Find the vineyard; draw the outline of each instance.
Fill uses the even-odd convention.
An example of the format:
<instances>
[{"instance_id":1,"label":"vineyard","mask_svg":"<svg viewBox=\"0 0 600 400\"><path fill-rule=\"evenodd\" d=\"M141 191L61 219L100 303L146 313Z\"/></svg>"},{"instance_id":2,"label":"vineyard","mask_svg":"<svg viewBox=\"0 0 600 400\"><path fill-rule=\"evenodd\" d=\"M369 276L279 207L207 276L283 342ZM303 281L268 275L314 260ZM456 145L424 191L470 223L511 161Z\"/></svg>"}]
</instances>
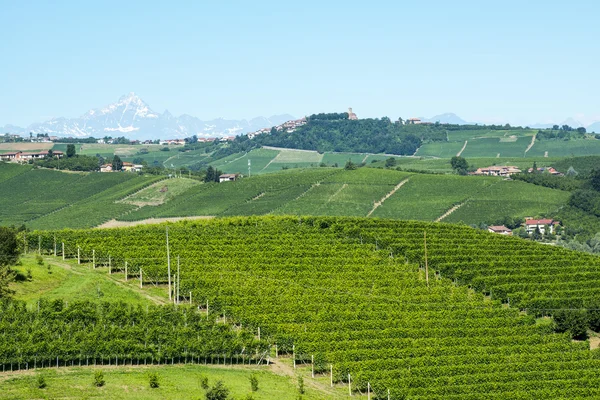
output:
<instances>
[{"instance_id":1,"label":"vineyard","mask_svg":"<svg viewBox=\"0 0 600 400\"><path fill-rule=\"evenodd\" d=\"M0 334L3 338L0 356L3 371L21 369L83 365L133 365L219 362L216 357L221 357L221 364L228 358L233 364L232 355L237 363L255 363L264 352L265 346L254 339L253 335L246 331L235 331L228 325L216 323L215 319L200 313L194 307L129 306L124 303L111 303L75 302L68 304L61 300L49 301L40 300L34 309L28 309L23 302L10 301L0 302Z\"/></svg>"},{"instance_id":2,"label":"vineyard","mask_svg":"<svg viewBox=\"0 0 600 400\"><path fill-rule=\"evenodd\" d=\"M32 232L21 239L29 250L60 256L64 242L64 256L137 279L141 278L144 284L171 285L174 303L192 302L200 312L211 310L205 325L218 320L252 331L263 348L271 348L271 356L291 355L296 363L312 363L316 374L331 374L334 381L379 398L408 399L485 399L592 398L600 397L600 353L585 342L572 342L568 333L555 335L552 324L536 322L535 316L552 314L557 308L588 307L588 302L600 295L596 279L600 263L596 257L452 225L384 220L323 217L250 217L106 230L74 230ZM184 357L185 347L174 347L170 357ZM36 318L36 310L29 310L22 318ZM82 354L81 348L72 343L73 350L69 354ZM191 313L193 309L181 306L175 312ZM26 349L11 349L18 354Z\"/></svg>"}]
</instances>

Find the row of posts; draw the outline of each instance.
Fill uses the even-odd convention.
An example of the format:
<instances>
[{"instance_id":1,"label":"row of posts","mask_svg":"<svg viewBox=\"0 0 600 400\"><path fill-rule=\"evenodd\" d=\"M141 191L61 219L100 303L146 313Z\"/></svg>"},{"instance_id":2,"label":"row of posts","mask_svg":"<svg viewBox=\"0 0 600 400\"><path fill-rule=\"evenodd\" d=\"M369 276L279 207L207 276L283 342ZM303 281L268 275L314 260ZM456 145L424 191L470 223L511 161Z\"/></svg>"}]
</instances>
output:
<instances>
[{"instance_id":1,"label":"row of posts","mask_svg":"<svg viewBox=\"0 0 600 400\"><path fill-rule=\"evenodd\" d=\"M169 300L172 300L175 304L179 304L180 294L180 287L179 283L180 273L180 256L177 257L177 280L173 279L175 299L172 298L170 264L170 255L168 239L168 229L167 227L166 235L168 270ZM311 355L311 376L315 379L314 364L314 355ZM351 374L348 374L348 385L349 395L352 396L351 379ZM333 365L330 365L330 386L333 387ZM81 263L81 250L79 246L77 249L77 261L80 266ZM109 254L108 261L109 275L112 274L112 260ZM371 392L370 381L367 384L367 392L368 400L371 400ZM125 260L125 281L128 281L128 262ZM96 268L95 257L95 250L92 250L92 265L94 269ZM295 345L293 345L293 368L296 369ZM140 288L143 288L143 273L140 267ZM38 245L38 252L41 256L41 236L39 236ZM65 260L65 245L62 241L62 259ZM428 285L427 256L425 256L426 270L426 279ZM207 299L206 308L206 314L208 319L209 309L209 303ZM56 239L54 242L54 256L57 256ZM189 295L189 303L192 304L192 293L190 290ZM259 342L261 337L260 326L257 332ZM278 349L276 343L275 348L276 358L278 358ZM388 388L387 398L390 399L390 392ZM267 359L267 364L270 362Z\"/></svg>"}]
</instances>

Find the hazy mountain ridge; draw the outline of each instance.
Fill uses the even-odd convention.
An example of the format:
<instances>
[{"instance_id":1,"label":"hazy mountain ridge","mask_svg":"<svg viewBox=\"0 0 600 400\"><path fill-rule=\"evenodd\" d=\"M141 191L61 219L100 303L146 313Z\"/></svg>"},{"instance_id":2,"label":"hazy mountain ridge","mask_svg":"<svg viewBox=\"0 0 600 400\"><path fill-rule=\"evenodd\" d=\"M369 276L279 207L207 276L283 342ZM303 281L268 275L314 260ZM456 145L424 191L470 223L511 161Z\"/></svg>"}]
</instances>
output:
<instances>
[{"instance_id":1,"label":"hazy mountain ridge","mask_svg":"<svg viewBox=\"0 0 600 400\"><path fill-rule=\"evenodd\" d=\"M147 103L133 93L121 97L117 102L102 108L90 110L78 118L54 118L41 123L34 123L25 128L8 125L1 128L1 132L26 135L30 132L34 134L41 133L58 136L86 137L125 136L131 139L155 139L182 138L194 135L202 137L214 137L233 136L280 124L295 117L285 114L268 117L259 117L248 120L231 120L220 118L204 121L192 116L185 114L178 117L174 116L166 109L162 114L153 111Z\"/></svg>"}]
</instances>

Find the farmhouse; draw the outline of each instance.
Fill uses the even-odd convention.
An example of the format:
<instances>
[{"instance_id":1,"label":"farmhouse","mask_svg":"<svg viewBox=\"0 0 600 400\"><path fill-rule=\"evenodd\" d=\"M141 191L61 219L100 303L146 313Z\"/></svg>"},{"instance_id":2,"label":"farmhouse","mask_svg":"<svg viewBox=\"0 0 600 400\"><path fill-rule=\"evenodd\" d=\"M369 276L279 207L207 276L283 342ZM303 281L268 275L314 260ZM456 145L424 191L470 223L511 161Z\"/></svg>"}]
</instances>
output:
<instances>
[{"instance_id":1,"label":"farmhouse","mask_svg":"<svg viewBox=\"0 0 600 400\"><path fill-rule=\"evenodd\" d=\"M512 235L512 230L511 230L505 226L501 225L503 226L489 226L488 228L488 232L495 233L503 235Z\"/></svg>"},{"instance_id":2,"label":"farmhouse","mask_svg":"<svg viewBox=\"0 0 600 400\"><path fill-rule=\"evenodd\" d=\"M536 229L539 229L540 233L545 234L546 227L548 227L550 233L553 234L555 231L555 227L561 223L552 219L526 219L525 223L525 227L528 234L532 234Z\"/></svg>"},{"instance_id":3,"label":"farmhouse","mask_svg":"<svg viewBox=\"0 0 600 400\"><path fill-rule=\"evenodd\" d=\"M219 182L221 182L236 181L240 176L240 174L236 174L238 173L234 174L223 174L219 176Z\"/></svg>"},{"instance_id":4,"label":"farmhouse","mask_svg":"<svg viewBox=\"0 0 600 400\"><path fill-rule=\"evenodd\" d=\"M551 167L541 167L536 169L538 170L536 171L544 173L548 173L552 175L562 176L565 175ZM529 168L528 171L528 173L532 173L534 171L533 168Z\"/></svg>"},{"instance_id":5,"label":"farmhouse","mask_svg":"<svg viewBox=\"0 0 600 400\"><path fill-rule=\"evenodd\" d=\"M112 172L112 165L110 164L105 164L100 167L100 172Z\"/></svg>"},{"instance_id":6,"label":"farmhouse","mask_svg":"<svg viewBox=\"0 0 600 400\"><path fill-rule=\"evenodd\" d=\"M128 172L138 172L142 170L143 166L144 165L135 164L128 162L123 162L122 170Z\"/></svg>"},{"instance_id":7,"label":"farmhouse","mask_svg":"<svg viewBox=\"0 0 600 400\"><path fill-rule=\"evenodd\" d=\"M161 145L185 145L185 140L183 139L172 139L170 140L162 140L158 143Z\"/></svg>"},{"instance_id":8,"label":"farmhouse","mask_svg":"<svg viewBox=\"0 0 600 400\"><path fill-rule=\"evenodd\" d=\"M17 152L13 152L0 154L0 159L4 161L21 162L26 162L30 160L36 159L40 159L48 157L50 151L43 151L35 153L36 152L23 152L19 151ZM53 151L52 154L53 157L62 158L65 153L58 151Z\"/></svg>"},{"instance_id":9,"label":"farmhouse","mask_svg":"<svg viewBox=\"0 0 600 400\"><path fill-rule=\"evenodd\" d=\"M520 173L521 170L514 166L489 166L491 167L479 168L471 174L476 175L501 176L507 177L513 174Z\"/></svg>"}]
</instances>

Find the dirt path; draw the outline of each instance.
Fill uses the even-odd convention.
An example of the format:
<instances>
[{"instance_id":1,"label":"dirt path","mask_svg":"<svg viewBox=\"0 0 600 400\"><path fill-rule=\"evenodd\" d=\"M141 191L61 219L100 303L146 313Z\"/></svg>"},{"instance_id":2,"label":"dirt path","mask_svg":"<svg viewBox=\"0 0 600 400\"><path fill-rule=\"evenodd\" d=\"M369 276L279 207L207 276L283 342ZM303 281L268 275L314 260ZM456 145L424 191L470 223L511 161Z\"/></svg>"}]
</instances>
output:
<instances>
[{"instance_id":1,"label":"dirt path","mask_svg":"<svg viewBox=\"0 0 600 400\"><path fill-rule=\"evenodd\" d=\"M407 178L394 187L395 188L388 193L379 201L375 203L373 208L372 209L367 215L367 217L371 216L376 209L386 200L390 197L398 190L407 182L408 182L410 178Z\"/></svg>"},{"instance_id":2,"label":"dirt path","mask_svg":"<svg viewBox=\"0 0 600 400\"><path fill-rule=\"evenodd\" d=\"M185 220L192 220L211 219L215 216L190 216L188 217L180 217L158 218L153 218L137 221L118 221L114 219L104 223L96 227L96 229L101 229L123 227L128 227L140 225L157 224L167 222L175 222Z\"/></svg>"},{"instance_id":3,"label":"dirt path","mask_svg":"<svg viewBox=\"0 0 600 400\"><path fill-rule=\"evenodd\" d=\"M466 204L466 200L465 202L458 204L454 206L443 214L443 215L436 219L435 222L439 222L446 218L447 217L455 211L461 207L465 204Z\"/></svg>"},{"instance_id":4,"label":"dirt path","mask_svg":"<svg viewBox=\"0 0 600 400\"><path fill-rule=\"evenodd\" d=\"M281 152L279 152L276 156L267 163L259 172L262 172L264 170L280 156Z\"/></svg>"},{"instance_id":5,"label":"dirt path","mask_svg":"<svg viewBox=\"0 0 600 400\"><path fill-rule=\"evenodd\" d=\"M459 152L458 152L456 156L458 157L461 156L461 155L465 149L468 143L468 140L465 140L465 142L463 146Z\"/></svg>"},{"instance_id":6,"label":"dirt path","mask_svg":"<svg viewBox=\"0 0 600 400\"><path fill-rule=\"evenodd\" d=\"M147 299L158 305L162 305L171 304L168 300L157 296L152 295L137 286L130 286L119 280L115 277L111 276L108 278L114 283L120 287L137 293Z\"/></svg>"},{"instance_id":7,"label":"dirt path","mask_svg":"<svg viewBox=\"0 0 600 400\"><path fill-rule=\"evenodd\" d=\"M341 188L336 191L328 200L328 202L332 201L340 192L348 186L346 183L344 183Z\"/></svg>"},{"instance_id":8,"label":"dirt path","mask_svg":"<svg viewBox=\"0 0 600 400\"><path fill-rule=\"evenodd\" d=\"M525 151L526 154L531 148L532 148L535 143L536 135L533 135L532 138L531 142Z\"/></svg>"},{"instance_id":9,"label":"dirt path","mask_svg":"<svg viewBox=\"0 0 600 400\"><path fill-rule=\"evenodd\" d=\"M297 369L295 370L292 365L288 365L285 361L285 358L278 359L271 359L270 369L272 373L282 376L287 376L295 380L299 374ZM331 396L336 398L339 397L339 393L333 388L329 385L324 384L313 379L309 377L304 377L304 384L321 393L325 395Z\"/></svg>"}]
</instances>

